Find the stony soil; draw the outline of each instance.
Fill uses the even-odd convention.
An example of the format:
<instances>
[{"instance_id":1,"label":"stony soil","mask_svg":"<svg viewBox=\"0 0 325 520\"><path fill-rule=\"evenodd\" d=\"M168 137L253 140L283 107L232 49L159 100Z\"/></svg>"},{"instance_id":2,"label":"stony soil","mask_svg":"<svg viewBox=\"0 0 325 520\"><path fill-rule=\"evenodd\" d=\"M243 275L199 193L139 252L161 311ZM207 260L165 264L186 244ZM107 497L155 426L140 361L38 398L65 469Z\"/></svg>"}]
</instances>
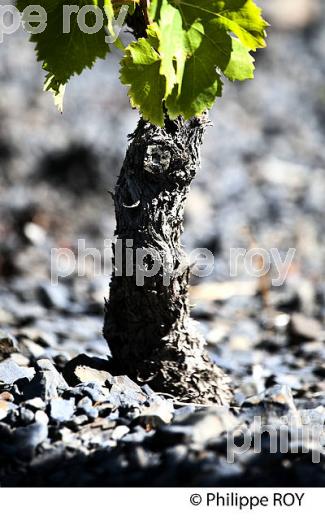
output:
<instances>
[{"instance_id":1,"label":"stony soil","mask_svg":"<svg viewBox=\"0 0 325 520\"><path fill-rule=\"evenodd\" d=\"M269 7L272 29L268 49L257 55L257 80L241 86L228 86L224 101L218 103L210 116L215 126L209 130L203 150L202 169L192 189L188 205L184 241L186 248L207 247L215 254L215 267L209 278L192 280L193 314L205 336L211 356L232 377L236 396L229 409L197 407L151 391L148 385L139 387L122 375L113 379L107 367L108 349L102 337L103 300L108 294L109 276L70 276L57 286L49 284L50 250L54 247L76 248L77 238L84 238L88 247L103 248L103 239L112 237L114 226L112 202L107 191L112 190L123 158L127 134L135 128L137 114L129 109L125 93L117 84L117 66L102 62L68 89L64 116L58 116L47 95L41 95L41 72L24 34L11 35L0 47L0 201L0 482L1 486L176 485L325 485L324 458L321 447L310 435L323 431L325 411L325 286L324 282L325 150L324 144L325 122L325 16L323 3L299 1L294 13L278 17L276 4ZM257 281L241 272L237 278L229 278L229 250L235 247L278 248L284 256L290 247L297 250L285 284L279 288L271 285L273 273ZM234 436L239 446L245 440L244 432L252 428L254 416L262 417L263 424L271 425L278 436L286 421L290 421L289 453L270 453L269 435L263 434L260 454L251 449L235 453L229 447Z\"/></svg>"}]
</instances>

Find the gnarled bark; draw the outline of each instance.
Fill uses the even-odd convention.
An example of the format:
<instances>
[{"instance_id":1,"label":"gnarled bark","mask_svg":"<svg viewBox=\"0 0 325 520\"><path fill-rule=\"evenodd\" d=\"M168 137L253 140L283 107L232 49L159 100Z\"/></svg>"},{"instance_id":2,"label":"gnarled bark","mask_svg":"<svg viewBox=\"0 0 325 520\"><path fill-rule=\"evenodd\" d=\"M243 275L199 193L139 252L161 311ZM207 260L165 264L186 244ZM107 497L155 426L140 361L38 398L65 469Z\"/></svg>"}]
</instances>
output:
<instances>
[{"instance_id":1,"label":"gnarled bark","mask_svg":"<svg viewBox=\"0 0 325 520\"><path fill-rule=\"evenodd\" d=\"M180 242L183 225L184 208L189 188L199 164L199 152L203 134L207 123L206 118L195 118L187 122L180 119L174 122L169 121L163 129L141 120L132 138L118 181L114 198L117 224L116 233L118 243L115 248L115 268L110 287L110 299L106 302L104 332L113 357L112 370L116 373L123 373L140 382L148 382L154 390L169 393L184 401L203 403L213 402L223 404L229 400L230 394L227 376L215 365L211 363L204 349L204 341L197 332L191 319L188 292L189 269ZM160 263L161 269L152 276L145 276L140 286L141 273L140 264L144 264L146 269L157 269L157 264L153 265L153 260ZM117 261L123 252L123 263Z\"/></svg>"}]
</instances>

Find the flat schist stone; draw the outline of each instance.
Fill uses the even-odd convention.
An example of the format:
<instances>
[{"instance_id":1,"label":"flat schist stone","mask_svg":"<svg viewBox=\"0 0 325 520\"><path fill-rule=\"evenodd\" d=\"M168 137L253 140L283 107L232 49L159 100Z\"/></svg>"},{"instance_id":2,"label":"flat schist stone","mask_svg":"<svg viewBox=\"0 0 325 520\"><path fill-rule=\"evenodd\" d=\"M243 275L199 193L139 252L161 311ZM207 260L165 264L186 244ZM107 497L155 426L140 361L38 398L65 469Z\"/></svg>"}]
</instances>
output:
<instances>
[{"instance_id":1,"label":"flat schist stone","mask_svg":"<svg viewBox=\"0 0 325 520\"><path fill-rule=\"evenodd\" d=\"M97 382L103 387L107 382L111 384L113 379L109 371L109 364L108 360L83 354L80 354L68 362L64 368L63 372L63 376L70 386L75 386L81 383Z\"/></svg>"},{"instance_id":2,"label":"flat schist stone","mask_svg":"<svg viewBox=\"0 0 325 520\"><path fill-rule=\"evenodd\" d=\"M34 376L35 372L34 368L24 367L19 366L15 361L11 359L7 359L7 360L0 362L0 382L11 385L18 381L18 380L27 378L30 382Z\"/></svg>"},{"instance_id":3,"label":"flat schist stone","mask_svg":"<svg viewBox=\"0 0 325 520\"><path fill-rule=\"evenodd\" d=\"M101 370L97 370L93 368L81 365L76 367L74 372L76 377L79 379L81 383L98 382L101 386L105 386L106 382L111 382L112 378L111 374L109 372Z\"/></svg>"},{"instance_id":4,"label":"flat schist stone","mask_svg":"<svg viewBox=\"0 0 325 520\"><path fill-rule=\"evenodd\" d=\"M50 360L46 359L41 359L37 361L37 365L40 370L44 376L49 375L48 380L52 382L54 386L61 390L65 390L69 387L67 383L63 377L58 371Z\"/></svg>"}]
</instances>

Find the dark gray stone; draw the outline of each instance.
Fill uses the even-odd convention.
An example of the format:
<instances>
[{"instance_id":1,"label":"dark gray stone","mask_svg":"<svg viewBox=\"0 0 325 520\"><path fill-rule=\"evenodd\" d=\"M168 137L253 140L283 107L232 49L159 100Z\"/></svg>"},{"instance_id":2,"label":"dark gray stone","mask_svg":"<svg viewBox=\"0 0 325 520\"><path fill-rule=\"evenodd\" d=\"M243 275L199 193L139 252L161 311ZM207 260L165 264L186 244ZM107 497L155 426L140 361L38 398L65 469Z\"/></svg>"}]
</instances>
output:
<instances>
[{"instance_id":1,"label":"dark gray stone","mask_svg":"<svg viewBox=\"0 0 325 520\"><path fill-rule=\"evenodd\" d=\"M60 398L52 399L50 406L50 414L51 418L55 420L60 422L64 422L70 420L74 413L75 407L75 402L73 398L68 400Z\"/></svg>"},{"instance_id":2,"label":"dark gray stone","mask_svg":"<svg viewBox=\"0 0 325 520\"><path fill-rule=\"evenodd\" d=\"M32 368L24 367L20 367L16 362L11 359L7 359L7 360L0 362L0 382L11 385L16 382L22 379L27 379L31 381L36 371Z\"/></svg>"},{"instance_id":3,"label":"dark gray stone","mask_svg":"<svg viewBox=\"0 0 325 520\"><path fill-rule=\"evenodd\" d=\"M28 338L24 338L21 340L22 348L23 352L29 357L27 358L38 359L43 358L47 355L46 351L43 346L40 345L34 341Z\"/></svg>"},{"instance_id":4,"label":"dark gray stone","mask_svg":"<svg viewBox=\"0 0 325 520\"><path fill-rule=\"evenodd\" d=\"M163 445L186 444L192 444L202 446L215 438L219 437L222 433L233 430L238 423L238 421L234 415L226 409L221 407L215 408L211 407L211 409L206 411L198 411L188 416L186 416L184 420L177 423L162 426L157 431L154 441Z\"/></svg>"},{"instance_id":5,"label":"dark gray stone","mask_svg":"<svg viewBox=\"0 0 325 520\"><path fill-rule=\"evenodd\" d=\"M45 282L38 287L37 293L40 300L42 304L48 308L56 308L62 310L68 309L70 304L69 291L67 287L61 284L55 285Z\"/></svg>"},{"instance_id":6,"label":"dark gray stone","mask_svg":"<svg viewBox=\"0 0 325 520\"><path fill-rule=\"evenodd\" d=\"M117 441L121 439L127 434L128 434L130 430L128 426L124 425L118 425L114 430L111 437L112 437L113 440L117 440Z\"/></svg>"},{"instance_id":7,"label":"dark gray stone","mask_svg":"<svg viewBox=\"0 0 325 520\"><path fill-rule=\"evenodd\" d=\"M0 453L20 459L31 459L33 456L36 448L47 439L48 433L48 429L47 425L41 422L36 422L27 426L23 426L12 430L8 427L4 430L4 425L0 425L0 437L1 441L0 446Z\"/></svg>"},{"instance_id":8,"label":"dark gray stone","mask_svg":"<svg viewBox=\"0 0 325 520\"><path fill-rule=\"evenodd\" d=\"M80 400L77 406L78 413L79 412L85 414L90 418L92 419L96 419L98 417L99 413L97 408L93 407L93 403L90 397L86 396Z\"/></svg>"},{"instance_id":9,"label":"dark gray stone","mask_svg":"<svg viewBox=\"0 0 325 520\"><path fill-rule=\"evenodd\" d=\"M139 444L143 442L147 434L144 428L142 428L139 424L132 429L132 431L123 436L123 437L122 441L126 443L139 443Z\"/></svg>"},{"instance_id":10,"label":"dark gray stone","mask_svg":"<svg viewBox=\"0 0 325 520\"><path fill-rule=\"evenodd\" d=\"M15 352L19 352L18 342L17 341L15 337L8 333L0 329L0 362L11 354Z\"/></svg>"},{"instance_id":11,"label":"dark gray stone","mask_svg":"<svg viewBox=\"0 0 325 520\"><path fill-rule=\"evenodd\" d=\"M25 406L33 410L44 410L46 406L46 403L39 397L35 397L35 398L25 401Z\"/></svg>"},{"instance_id":12,"label":"dark gray stone","mask_svg":"<svg viewBox=\"0 0 325 520\"><path fill-rule=\"evenodd\" d=\"M172 446L180 444L184 445L191 443L192 433L192 429L190 426L182 425L164 425L159 428L156 432L152 439L152 442L155 447L163 448L168 446Z\"/></svg>"},{"instance_id":13,"label":"dark gray stone","mask_svg":"<svg viewBox=\"0 0 325 520\"><path fill-rule=\"evenodd\" d=\"M312 340L318 340L322 339L323 335L323 329L321 323L316 320L299 313L294 313L291 317L290 327L292 335L297 337L297 339Z\"/></svg>"},{"instance_id":14,"label":"dark gray stone","mask_svg":"<svg viewBox=\"0 0 325 520\"><path fill-rule=\"evenodd\" d=\"M195 406L193 405L187 405L180 408L179 408L174 411L174 422L181 422L185 420L192 415L195 411Z\"/></svg>"},{"instance_id":15,"label":"dark gray stone","mask_svg":"<svg viewBox=\"0 0 325 520\"><path fill-rule=\"evenodd\" d=\"M39 422L36 422L26 427L18 428L14 433L14 442L18 449L18 452L33 451L40 444L45 441L48 435L48 430L47 425Z\"/></svg>"},{"instance_id":16,"label":"dark gray stone","mask_svg":"<svg viewBox=\"0 0 325 520\"><path fill-rule=\"evenodd\" d=\"M19 410L19 419L23 426L30 424L34 421L34 413L30 410L28 408L22 407Z\"/></svg>"},{"instance_id":17,"label":"dark gray stone","mask_svg":"<svg viewBox=\"0 0 325 520\"><path fill-rule=\"evenodd\" d=\"M106 387L101 387L98 383L92 382L86 384L84 383L80 384L75 387L70 389L64 393L64 397L69 396L75 397L76 399L80 399L86 396L90 397L93 402L103 402L108 401L109 397L109 391Z\"/></svg>"},{"instance_id":18,"label":"dark gray stone","mask_svg":"<svg viewBox=\"0 0 325 520\"><path fill-rule=\"evenodd\" d=\"M284 385L276 384L268 389L261 393L246 399L242 406L246 406L249 405L254 406L262 404L264 405L274 405L291 412L296 414L297 410L294 401L290 387L288 385Z\"/></svg>"},{"instance_id":19,"label":"dark gray stone","mask_svg":"<svg viewBox=\"0 0 325 520\"><path fill-rule=\"evenodd\" d=\"M113 383L110 392L109 399L111 403L117 406L126 406L131 407L133 406L138 407L144 404L148 400L148 396L143 392L140 386L135 383L127 376L115 376L113 379Z\"/></svg>"},{"instance_id":20,"label":"dark gray stone","mask_svg":"<svg viewBox=\"0 0 325 520\"><path fill-rule=\"evenodd\" d=\"M38 371L31 382L23 388L23 394L26 401L35 398L40 397L45 400L56 398L60 395L59 394L68 389L68 386L61 374L56 369L50 361L46 359L37 361Z\"/></svg>"},{"instance_id":21,"label":"dark gray stone","mask_svg":"<svg viewBox=\"0 0 325 520\"><path fill-rule=\"evenodd\" d=\"M164 460L168 463L174 466L178 463L182 462L186 457L188 453L188 448L186 445L180 444L178 445L172 446L166 449L164 453Z\"/></svg>"},{"instance_id":22,"label":"dark gray stone","mask_svg":"<svg viewBox=\"0 0 325 520\"><path fill-rule=\"evenodd\" d=\"M78 431L82 425L83 425L89 422L89 417L86 415L85 414L81 415L73 416L70 420L66 422L66 426L73 430L74 431Z\"/></svg>"},{"instance_id":23,"label":"dark gray stone","mask_svg":"<svg viewBox=\"0 0 325 520\"><path fill-rule=\"evenodd\" d=\"M41 371L46 372L50 372L52 376L54 382L57 388L62 391L68 388L68 385L64 378L57 370L51 362L50 360L46 359L41 359L37 361L37 365Z\"/></svg>"}]
</instances>

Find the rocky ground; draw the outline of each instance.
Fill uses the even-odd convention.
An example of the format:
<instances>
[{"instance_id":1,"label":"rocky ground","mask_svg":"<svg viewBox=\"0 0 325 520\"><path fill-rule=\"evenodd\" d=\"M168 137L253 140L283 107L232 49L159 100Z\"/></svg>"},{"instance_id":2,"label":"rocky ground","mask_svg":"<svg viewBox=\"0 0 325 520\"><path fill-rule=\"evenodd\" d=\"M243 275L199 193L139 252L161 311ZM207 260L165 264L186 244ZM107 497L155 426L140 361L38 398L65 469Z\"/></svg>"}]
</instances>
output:
<instances>
[{"instance_id":1,"label":"rocky ground","mask_svg":"<svg viewBox=\"0 0 325 520\"><path fill-rule=\"evenodd\" d=\"M104 296L108 295L109 276L91 276L90 267L85 276L70 275L54 287L50 282L50 252L52 247L68 247L75 251L78 237L86 240L86 246L103 248L103 240L113 236L114 224L112 202L107 191L112 190L123 158L127 135L135 127L137 115L129 109L125 92L118 86L116 58L96 65L95 73L86 73L68 89L64 116L57 115L49 97L41 92L41 71L34 61L32 49L23 33L9 36L0 46L0 198L0 482L1 486L166 485L324 485L324 456L316 436L323 431L325 411L325 331L324 237L325 192L325 93L324 89L325 55L324 7L321 1L296 0L294 10L291 0L273 1L267 12L272 24L268 49L258 54L256 80L240 86L228 86L224 100L217 104L211 115L214 125L207 134L202 156L202 170L194 184L188 204L184 240L186 248L207 247L215 254L215 266L208 279L192 279L193 314L205 336L211 357L231 375L236 395L230 409L206 408L178 402L169 396L154 394L147 385L140 387L122 375L113 379L106 364L108 349L101 335ZM242 271L235 279L229 276L229 250L233 247L278 249L284 257L289 248L297 249L284 286L272 286L274 270L262 279L250 278ZM278 439L290 420L289 453L270 453L269 435L263 434L260 451L231 449L233 437L239 446L256 427L254 415L273 428Z\"/></svg>"}]
</instances>

